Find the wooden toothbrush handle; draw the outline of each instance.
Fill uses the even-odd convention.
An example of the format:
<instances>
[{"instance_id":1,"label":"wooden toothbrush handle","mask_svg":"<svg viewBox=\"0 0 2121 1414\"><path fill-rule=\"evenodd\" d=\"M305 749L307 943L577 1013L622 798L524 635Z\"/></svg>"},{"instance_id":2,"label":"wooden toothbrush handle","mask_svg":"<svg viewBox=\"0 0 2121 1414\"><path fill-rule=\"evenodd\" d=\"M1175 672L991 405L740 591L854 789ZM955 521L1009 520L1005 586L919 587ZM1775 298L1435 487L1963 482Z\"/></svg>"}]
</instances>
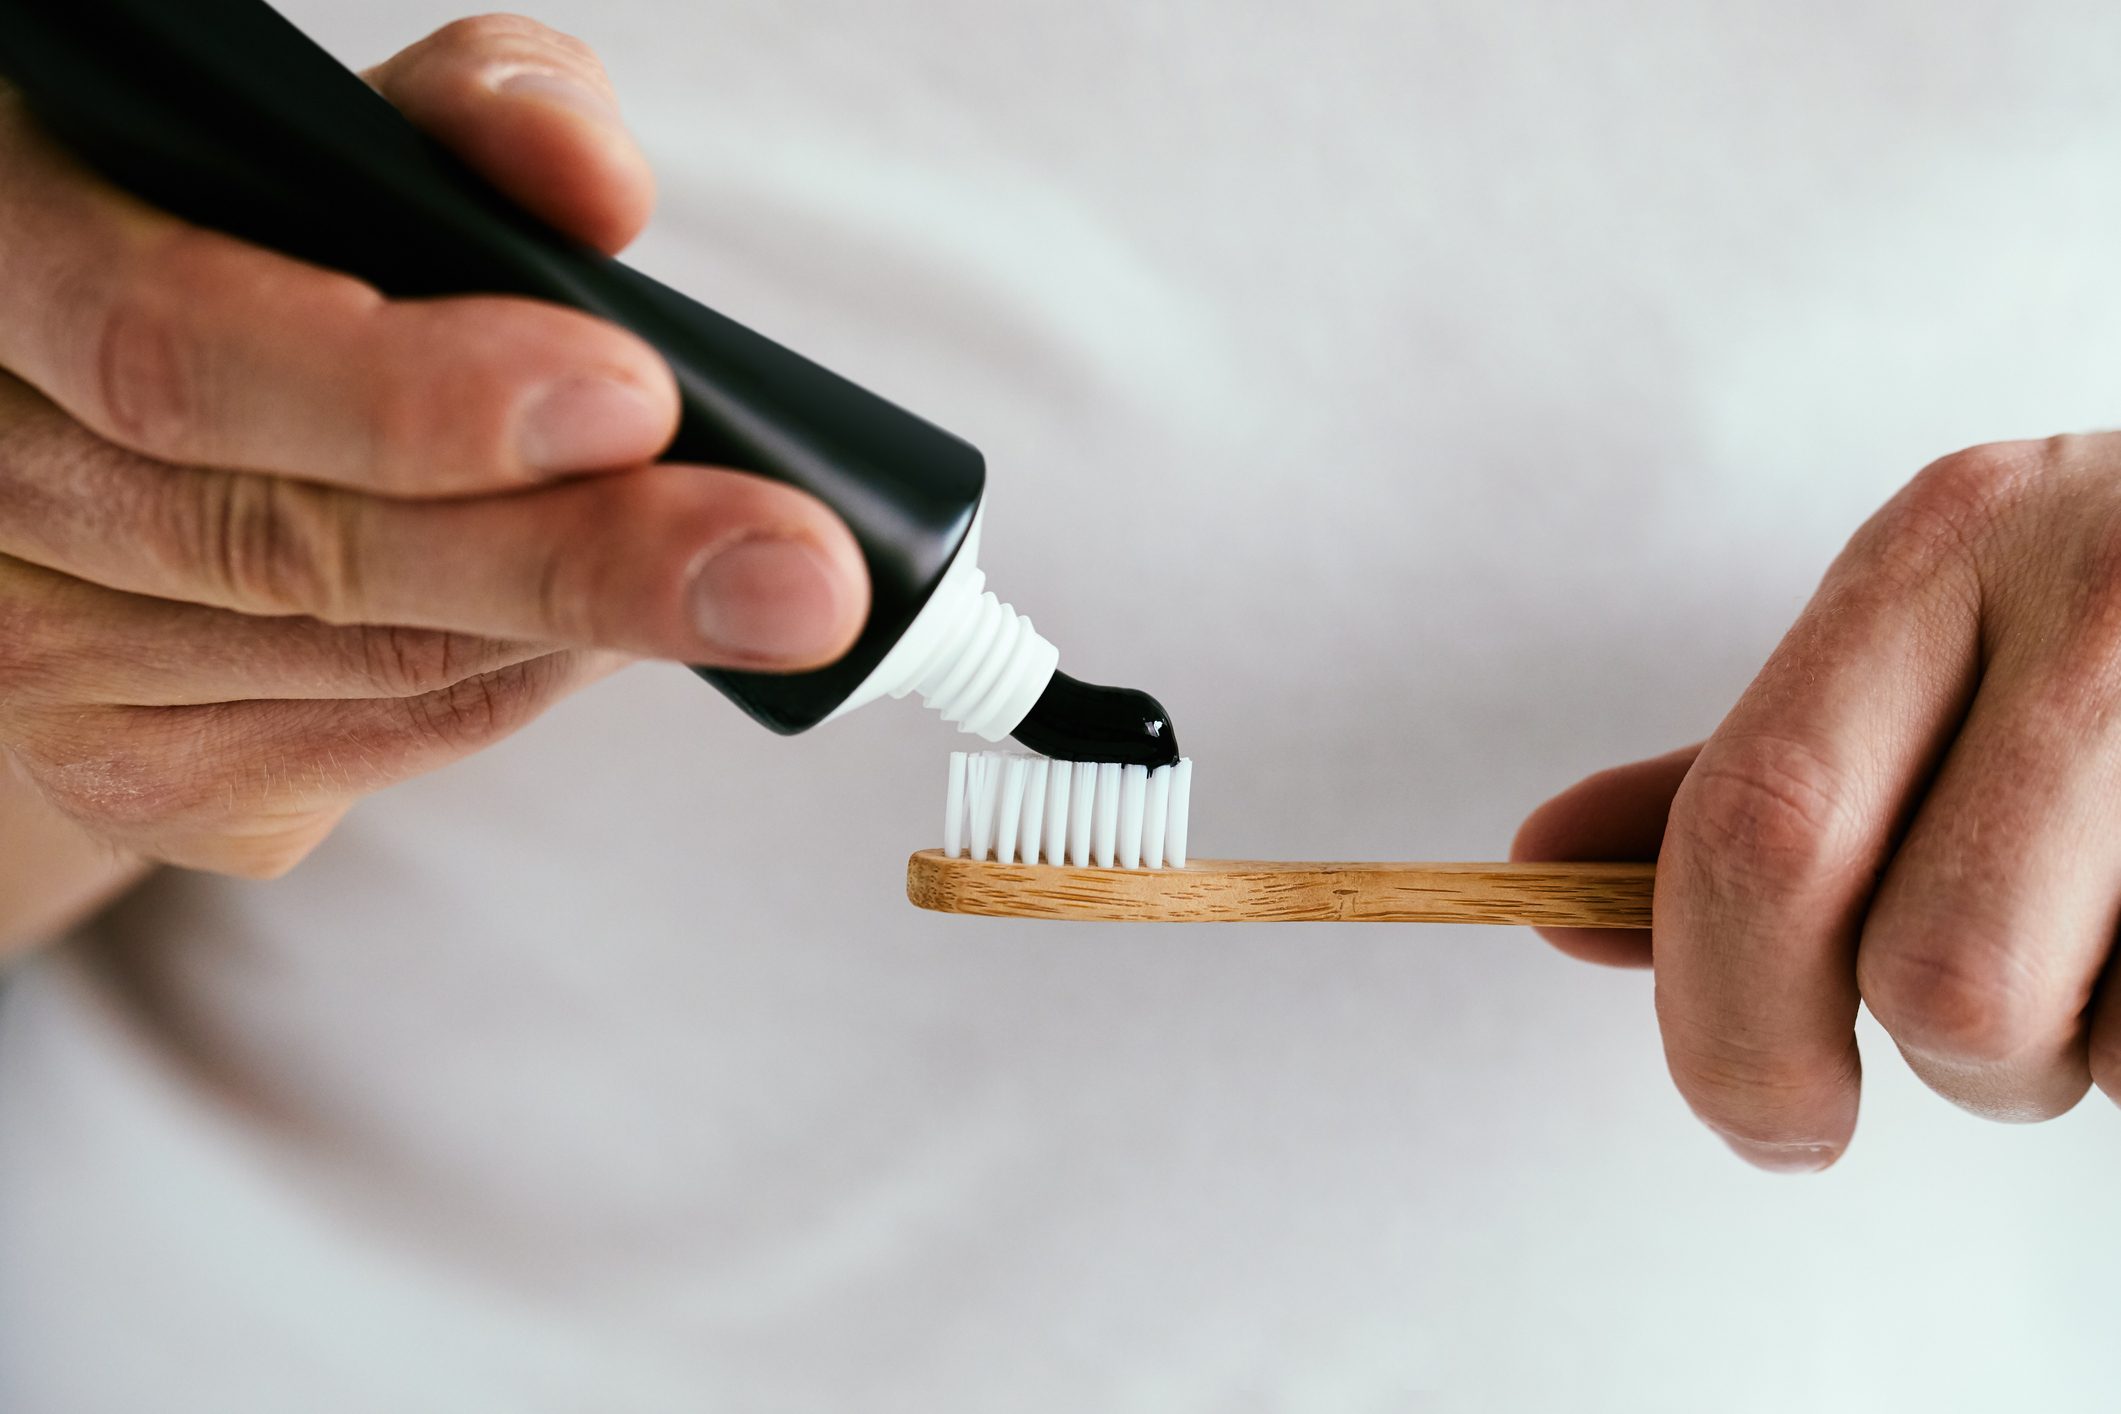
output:
<instances>
[{"instance_id":1,"label":"wooden toothbrush handle","mask_svg":"<svg viewBox=\"0 0 2121 1414\"><path fill-rule=\"evenodd\" d=\"M1416 863L1193 860L1185 869L1135 870L991 863L926 850L908 860L908 900L933 911L990 916L1082 920L1180 922L1426 922L1644 929L1650 926L1654 865L1630 863Z\"/></svg>"}]
</instances>

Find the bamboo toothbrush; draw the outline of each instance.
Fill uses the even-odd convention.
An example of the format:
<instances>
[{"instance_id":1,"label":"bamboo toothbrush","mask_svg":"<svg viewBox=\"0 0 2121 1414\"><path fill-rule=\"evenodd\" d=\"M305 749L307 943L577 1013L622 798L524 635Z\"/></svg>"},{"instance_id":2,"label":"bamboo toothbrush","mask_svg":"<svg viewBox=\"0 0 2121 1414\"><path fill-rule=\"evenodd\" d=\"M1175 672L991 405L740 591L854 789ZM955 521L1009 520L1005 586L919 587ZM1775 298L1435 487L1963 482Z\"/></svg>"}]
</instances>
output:
<instances>
[{"instance_id":1,"label":"bamboo toothbrush","mask_svg":"<svg viewBox=\"0 0 2121 1414\"><path fill-rule=\"evenodd\" d=\"M1186 847L1191 761L1149 772L1138 766L1070 762L1004 753L952 753L943 848L916 852L908 862L907 898L924 909L972 915L1093 921L1231 922L1435 922L1640 929L1650 926L1654 865L1631 863L1422 863L1187 860Z\"/></svg>"}]
</instances>

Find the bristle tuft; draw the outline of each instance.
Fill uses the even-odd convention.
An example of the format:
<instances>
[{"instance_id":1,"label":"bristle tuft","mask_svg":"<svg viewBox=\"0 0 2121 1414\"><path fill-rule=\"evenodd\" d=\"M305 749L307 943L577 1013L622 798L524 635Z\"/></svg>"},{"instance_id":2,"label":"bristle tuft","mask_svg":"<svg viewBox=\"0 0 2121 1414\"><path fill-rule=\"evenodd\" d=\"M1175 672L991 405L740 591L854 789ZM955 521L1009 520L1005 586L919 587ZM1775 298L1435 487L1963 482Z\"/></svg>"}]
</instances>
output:
<instances>
[{"instance_id":1,"label":"bristle tuft","mask_svg":"<svg viewBox=\"0 0 2121 1414\"><path fill-rule=\"evenodd\" d=\"M1181 759L1171 768L1173 772L1170 791L1166 831L1165 858L1170 868L1183 868L1187 865L1190 791L1192 768L1191 759Z\"/></svg>"},{"instance_id":2,"label":"bristle tuft","mask_svg":"<svg viewBox=\"0 0 2121 1414\"><path fill-rule=\"evenodd\" d=\"M1062 760L1048 760L1047 765L1048 780L1046 812L1040 846L1046 863L1064 865L1066 857L1073 763Z\"/></svg>"},{"instance_id":3,"label":"bristle tuft","mask_svg":"<svg viewBox=\"0 0 2121 1414\"><path fill-rule=\"evenodd\" d=\"M1172 766L1164 766L1149 774L1143 811L1142 848L1142 867L1153 869L1163 867Z\"/></svg>"},{"instance_id":4,"label":"bristle tuft","mask_svg":"<svg viewBox=\"0 0 2121 1414\"><path fill-rule=\"evenodd\" d=\"M1185 865L1191 760L1149 771L1144 766L1055 760L1008 752L952 752L950 758L943 847L946 854L1011 863L1137 868L1179 868Z\"/></svg>"},{"instance_id":5,"label":"bristle tuft","mask_svg":"<svg viewBox=\"0 0 2121 1414\"><path fill-rule=\"evenodd\" d=\"M964 829L966 812L968 753L963 752L950 753L943 849L946 855L956 858L964 854Z\"/></svg>"}]
</instances>

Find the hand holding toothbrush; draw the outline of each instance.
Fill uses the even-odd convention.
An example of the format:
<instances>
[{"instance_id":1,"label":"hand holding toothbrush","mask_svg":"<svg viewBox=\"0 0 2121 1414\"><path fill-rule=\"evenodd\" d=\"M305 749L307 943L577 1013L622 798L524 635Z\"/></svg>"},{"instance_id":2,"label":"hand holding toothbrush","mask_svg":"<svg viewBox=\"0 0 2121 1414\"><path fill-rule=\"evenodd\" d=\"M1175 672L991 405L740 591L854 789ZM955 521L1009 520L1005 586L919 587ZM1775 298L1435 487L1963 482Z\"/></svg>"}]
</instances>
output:
<instances>
[{"instance_id":1,"label":"hand holding toothbrush","mask_svg":"<svg viewBox=\"0 0 2121 1414\"><path fill-rule=\"evenodd\" d=\"M1520 859L1657 859L1653 937L1553 929L1554 944L1588 961L1655 966L1657 1009L1671 1070L1689 1105L1742 1156L1770 1170L1822 1169L1841 1155L1856 1125L1860 1069L1853 1024L1861 1001L1929 1087L1975 1113L2007 1121L2045 1120L2069 1110L2095 1084L2121 1102L2121 958L2114 953L2121 886L2121 433L1978 447L1933 463L1855 534L1799 620L1729 716L1705 744L1594 776L1538 809L1519 833Z\"/></svg>"}]
</instances>

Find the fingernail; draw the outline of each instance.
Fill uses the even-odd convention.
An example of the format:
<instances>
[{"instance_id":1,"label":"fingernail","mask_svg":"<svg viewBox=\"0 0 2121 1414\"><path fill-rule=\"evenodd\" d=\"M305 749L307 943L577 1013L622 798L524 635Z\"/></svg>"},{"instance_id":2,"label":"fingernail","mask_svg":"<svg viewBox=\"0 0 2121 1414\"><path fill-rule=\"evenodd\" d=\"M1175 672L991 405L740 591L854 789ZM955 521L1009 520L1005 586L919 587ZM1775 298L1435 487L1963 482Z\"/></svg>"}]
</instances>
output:
<instances>
[{"instance_id":1,"label":"fingernail","mask_svg":"<svg viewBox=\"0 0 2121 1414\"><path fill-rule=\"evenodd\" d=\"M696 571L690 590L690 604L696 628L707 641L729 655L794 664L814 662L840 644L843 590L839 574L816 547L804 539L774 536L746 537L716 552Z\"/></svg>"},{"instance_id":2,"label":"fingernail","mask_svg":"<svg viewBox=\"0 0 2121 1414\"><path fill-rule=\"evenodd\" d=\"M669 416L643 389L622 380L597 376L563 379L535 393L522 414L518 432L518 450L525 464L537 471L553 474L608 469L634 465L653 457L669 433Z\"/></svg>"},{"instance_id":3,"label":"fingernail","mask_svg":"<svg viewBox=\"0 0 2121 1414\"><path fill-rule=\"evenodd\" d=\"M1835 1162L1841 1151L1837 1145L1809 1142L1771 1143L1748 1140L1726 1135L1719 1135L1733 1152L1753 1165L1766 1171L1791 1174L1815 1172L1825 1169Z\"/></svg>"},{"instance_id":4,"label":"fingernail","mask_svg":"<svg viewBox=\"0 0 2121 1414\"><path fill-rule=\"evenodd\" d=\"M505 74L494 86L496 92L511 97L519 97L553 105L606 125L617 125L622 121L616 106L608 94L583 81L547 70L524 69Z\"/></svg>"}]
</instances>

